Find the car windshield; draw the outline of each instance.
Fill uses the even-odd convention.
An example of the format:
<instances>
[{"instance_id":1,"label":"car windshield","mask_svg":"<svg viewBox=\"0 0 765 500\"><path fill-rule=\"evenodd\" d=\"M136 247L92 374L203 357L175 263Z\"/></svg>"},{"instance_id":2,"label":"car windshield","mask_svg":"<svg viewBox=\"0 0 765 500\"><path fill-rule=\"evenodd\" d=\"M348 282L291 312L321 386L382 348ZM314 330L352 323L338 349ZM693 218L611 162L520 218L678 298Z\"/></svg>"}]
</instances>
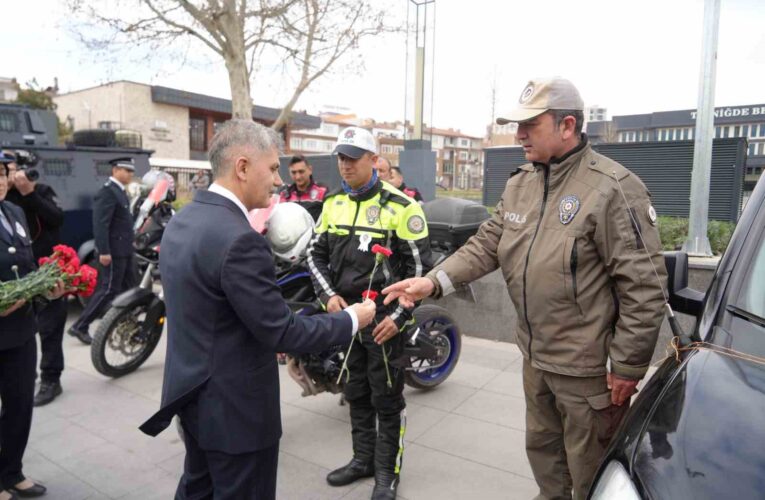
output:
<instances>
[{"instance_id":1,"label":"car windshield","mask_svg":"<svg viewBox=\"0 0 765 500\"><path fill-rule=\"evenodd\" d=\"M757 250L751 262L744 285L736 303L736 307L750 314L759 318L765 318L765 239L761 239Z\"/></svg>"}]
</instances>

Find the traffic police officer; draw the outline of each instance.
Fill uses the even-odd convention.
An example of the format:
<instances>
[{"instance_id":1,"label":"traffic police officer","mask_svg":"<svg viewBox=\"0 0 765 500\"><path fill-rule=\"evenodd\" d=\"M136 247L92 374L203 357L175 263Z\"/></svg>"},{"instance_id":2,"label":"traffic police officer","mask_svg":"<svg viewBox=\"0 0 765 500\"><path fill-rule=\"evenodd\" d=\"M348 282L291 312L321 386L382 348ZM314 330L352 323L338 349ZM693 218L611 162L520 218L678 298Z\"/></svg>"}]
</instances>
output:
<instances>
[{"instance_id":1,"label":"traffic police officer","mask_svg":"<svg viewBox=\"0 0 765 500\"><path fill-rule=\"evenodd\" d=\"M110 161L112 167L112 175L107 183L98 191L93 203L93 226L96 249L99 257L99 286L79 318L67 332L86 344L90 344L92 340L88 330L90 324L109 306L116 295L132 286L134 281L133 246L134 232L129 199L125 189L132 180L135 168L132 158L120 158Z\"/></svg>"},{"instance_id":2,"label":"traffic police officer","mask_svg":"<svg viewBox=\"0 0 765 500\"><path fill-rule=\"evenodd\" d=\"M377 142L368 130L350 126L339 134L336 150L343 187L327 196L307 260L317 293L329 312L337 311L362 300L362 295L371 285L371 291L379 291L388 283L405 278L422 276L429 269L430 251L427 228L423 212L419 204L388 184L379 181L374 165L377 158ZM411 318L411 312L397 304L386 309L379 308L375 324L361 331L361 335L354 338L347 364L349 371L344 393L350 407L354 458L345 466L330 473L326 479L332 486L343 486L363 477L376 476L372 499L395 499L403 451L403 439L405 428L404 371L387 363L402 355L404 337L397 334ZM376 258L371 250L376 243L390 248L394 253L381 264L372 276Z\"/></svg>"},{"instance_id":3,"label":"traffic police officer","mask_svg":"<svg viewBox=\"0 0 765 500\"><path fill-rule=\"evenodd\" d=\"M52 187L43 183L32 181L24 170L17 170L15 154L5 154L14 161L8 163L8 191L6 200L22 208L30 231L29 236L32 241L32 250L36 261L53 253L53 247L61 242L60 231L64 218L63 211L57 202L56 194ZM35 397L35 406L41 406L49 403L61 393L60 377L64 367L64 358L62 342L67 315L67 307L66 300L62 298L51 302L41 309L38 316L41 350L41 359L40 363L41 381L38 393Z\"/></svg>"},{"instance_id":4,"label":"traffic police officer","mask_svg":"<svg viewBox=\"0 0 765 500\"><path fill-rule=\"evenodd\" d=\"M656 220L648 191L638 177L622 166L593 150L582 132L583 103L575 86L565 79L532 80L522 92L516 110L497 119L498 123L518 122L517 137L529 162L512 174L493 215L463 247L422 279L404 281L386 289L386 303L398 298L405 305L429 295L439 297L500 267L519 317L516 332L523 357L523 380L526 403L526 451L542 498L547 499L584 498L606 447L628 407L629 399L649 367L663 315L663 283L666 279Z\"/></svg>"}]
</instances>

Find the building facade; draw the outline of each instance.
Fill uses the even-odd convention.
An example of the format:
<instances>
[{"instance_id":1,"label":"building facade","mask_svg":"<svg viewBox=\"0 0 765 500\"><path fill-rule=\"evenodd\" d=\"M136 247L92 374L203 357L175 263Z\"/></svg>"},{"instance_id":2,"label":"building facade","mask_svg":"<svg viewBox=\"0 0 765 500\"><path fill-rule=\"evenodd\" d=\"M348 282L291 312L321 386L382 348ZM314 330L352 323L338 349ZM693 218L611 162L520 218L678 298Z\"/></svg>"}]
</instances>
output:
<instances>
[{"instance_id":1,"label":"building facade","mask_svg":"<svg viewBox=\"0 0 765 500\"><path fill-rule=\"evenodd\" d=\"M646 114L614 116L612 121L592 122L587 125L587 132L593 142L637 142L694 140L696 110L690 110L669 111ZM714 108L714 138L727 138L742 137L748 141L744 191L751 191L765 168L765 104Z\"/></svg>"},{"instance_id":2,"label":"building facade","mask_svg":"<svg viewBox=\"0 0 765 500\"><path fill-rule=\"evenodd\" d=\"M166 159L191 160L206 160L210 142L219 125L231 118L231 101L219 98L166 87L149 85L127 81L118 81L99 86L58 95L54 98L59 119L72 125L75 130L92 128L133 130L142 134L143 148L154 150L154 157ZM292 128L310 129L318 127L321 123L319 118L302 113L294 113L291 123L281 131L287 143ZM278 116L280 109L253 105L253 120L268 126L272 124Z\"/></svg>"}]
</instances>

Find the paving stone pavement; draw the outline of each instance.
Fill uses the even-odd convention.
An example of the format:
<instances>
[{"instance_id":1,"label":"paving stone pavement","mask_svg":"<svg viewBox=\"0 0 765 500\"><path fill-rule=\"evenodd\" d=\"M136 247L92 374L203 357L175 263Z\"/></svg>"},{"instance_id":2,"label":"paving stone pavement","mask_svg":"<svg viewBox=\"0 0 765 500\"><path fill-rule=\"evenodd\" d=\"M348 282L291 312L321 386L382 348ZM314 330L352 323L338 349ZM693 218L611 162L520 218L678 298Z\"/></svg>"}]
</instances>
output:
<instances>
[{"instance_id":1,"label":"paving stone pavement","mask_svg":"<svg viewBox=\"0 0 765 500\"><path fill-rule=\"evenodd\" d=\"M31 438L24 460L24 473L49 487L47 498L66 500L103 499L171 499L182 470L184 447L173 427L153 439L142 434L136 427L159 407L165 347L164 338L151 358L139 370L118 380L99 375L91 364L89 347L67 335L64 341L66 368L62 377L63 394L50 405L35 409ZM538 493L524 451L524 405L521 380L521 357L516 345L466 337L458 366L446 383L431 391L406 390L408 424L399 498L405 499L528 499ZM340 489L328 486L324 478L330 470L347 462L351 453L348 406L338 406L339 396L325 394L302 399L299 388L281 367L281 394L284 435L281 441L277 499L369 499L374 481L368 479Z\"/></svg>"}]
</instances>

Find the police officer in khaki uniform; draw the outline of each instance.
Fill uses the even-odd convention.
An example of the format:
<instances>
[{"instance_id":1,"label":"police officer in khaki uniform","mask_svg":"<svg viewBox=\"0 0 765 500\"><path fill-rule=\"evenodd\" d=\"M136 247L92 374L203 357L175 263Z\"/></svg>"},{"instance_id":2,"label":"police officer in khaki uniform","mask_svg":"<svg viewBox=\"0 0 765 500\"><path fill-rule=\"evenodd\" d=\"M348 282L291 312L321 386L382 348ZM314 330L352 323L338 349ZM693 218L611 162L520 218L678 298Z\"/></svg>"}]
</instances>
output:
<instances>
[{"instance_id":1,"label":"police officer in khaki uniform","mask_svg":"<svg viewBox=\"0 0 765 500\"><path fill-rule=\"evenodd\" d=\"M523 357L523 380L526 403L526 451L543 499L584 498L608 443L626 411L637 384L648 369L662 319L664 298L661 288L666 279L655 215L647 189L638 177L619 164L592 150L582 130L583 102L575 86L564 78L532 80L523 90L516 109L496 120L500 124L518 122L517 137L529 162L512 173L492 218L457 252L425 277L405 280L386 289L386 303L398 298L403 307L427 296L441 296L500 267L518 315L517 338Z\"/></svg>"}]
</instances>

